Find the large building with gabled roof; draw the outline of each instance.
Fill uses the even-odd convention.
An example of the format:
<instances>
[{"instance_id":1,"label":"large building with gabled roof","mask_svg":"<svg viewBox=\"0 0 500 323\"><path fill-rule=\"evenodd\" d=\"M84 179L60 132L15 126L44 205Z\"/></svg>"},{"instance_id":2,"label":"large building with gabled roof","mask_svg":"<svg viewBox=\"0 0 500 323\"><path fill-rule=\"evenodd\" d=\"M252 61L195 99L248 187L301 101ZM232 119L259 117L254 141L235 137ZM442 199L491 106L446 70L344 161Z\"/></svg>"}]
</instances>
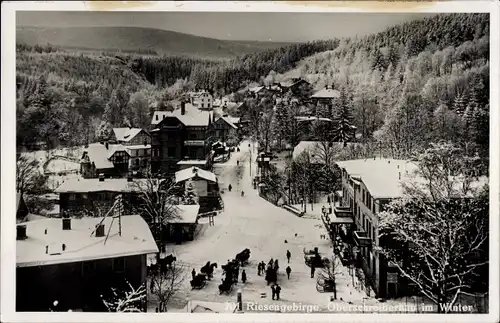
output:
<instances>
[{"instance_id":1,"label":"large building with gabled roof","mask_svg":"<svg viewBox=\"0 0 500 323\"><path fill-rule=\"evenodd\" d=\"M151 169L153 173L163 173L172 174L179 169L178 163L183 160L208 160L209 146L209 133L208 129L213 120L213 114L209 111L203 111L189 103L181 102L180 109L172 111L156 111L153 115L151 123L152 128L151 132L152 142Z\"/></svg>"}]
</instances>

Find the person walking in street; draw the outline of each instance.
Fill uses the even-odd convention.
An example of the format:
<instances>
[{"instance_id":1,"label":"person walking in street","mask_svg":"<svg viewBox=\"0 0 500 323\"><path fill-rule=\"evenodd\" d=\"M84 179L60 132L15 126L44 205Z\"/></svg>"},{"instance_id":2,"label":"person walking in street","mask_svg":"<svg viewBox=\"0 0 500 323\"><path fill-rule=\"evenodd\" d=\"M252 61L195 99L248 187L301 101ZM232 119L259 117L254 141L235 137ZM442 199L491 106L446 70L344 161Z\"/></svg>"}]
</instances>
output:
<instances>
[{"instance_id":1,"label":"person walking in street","mask_svg":"<svg viewBox=\"0 0 500 323\"><path fill-rule=\"evenodd\" d=\"M241 191L241 197L244 197L244 191Z\"/></svg>"},{"instance_id":2,"label":"person walking in street","mask_svg":"<svg viewBox=\"0 0 500 323\"><path fill-rule=\"evenodd\" d=\"M193 269L191 273L193 281L195 279L196 273L195 269Z\"/></svg>"},{"instance_id":3,"label":"person walking in street","mask_svg":"<svg viewBox=\"0 0 500 323\"><path fill-rule=\"evenodd\" d=\"M281 288L278 283L277 285L276 283L275 288L276 300L280 300L280 294Z\"/></svg>"},{"instance_id":4,"label":"person walking in street","mask_svg":"<svg viewBox=\"0 0 500 323\"><path fill-rule=\"evenodd\" d=\"M230 183L228 187L229 192L231 192L232 188L232 186Z\"/></svg>"},{"instance_id":5,"label":"person walking in street","mask_svg":"<svg viewBox=\"0 0 500 323\"><path fill-rule=\"evenodd\" d=\"M314 278L315 270L315 268L313 264L311 264L311 278Z\"/></svg>"},{"instance_id":6,"label":"person walking in street","mask_svg":"<svg viewBox=\"0 0 500 323\"><path fill-rule=\"evenodd\" d=\"M271 285L272 296L272 300L275 300L276 294L276 289L275 285Z\"/></svg>"},{"instance_id":7,"label":"person walking in street","mask_svg":"<svg viewBox=\"0 0 500 323\"><path fill-rule=\"evenodd\" d=\"M291 268L292 267L288 266L287 265L286 272L288 279L290 279L291 269Z\"/></svg>"},{"instance_id":8,"label":"person walking in street","mask_svg":"<svg viewBox=\"0 0 500 323\"><path fill-rule=\"evenodd\" d=\"M246 283L247 277L245 270L243 270L241 274L241 279L243 283Z\"/></svg>"},{"instance_id":9,"label":"person walking in street","mask_svg":"<svg viewBox=\"0 0 500 323\"><path fill-rule=\"evenodd\" d=\"M261 265L262 265L259 261L258 268L258 276L262 275L261 274L261 267L262 269Z\"/></svg>"},{"instance_id":10,"label":"person walking in street","mask_svg":"<svg viewBox=\"0 0 500 323\"><path fill-rule=\"evenodd\" d=\"M291 253L289 250L287 250L286 255L288 262L289 263L290 263Z\"/></svg>"},{"instance_id":11,"label":"person walking in street","mask_svg":"<svg viewBox=\"0 0 500 323\"><path fill-rule=\"evenodd\" d=\"M239 166L239 160L237 160L237 166Z\"/></svg>"}]
</instances>

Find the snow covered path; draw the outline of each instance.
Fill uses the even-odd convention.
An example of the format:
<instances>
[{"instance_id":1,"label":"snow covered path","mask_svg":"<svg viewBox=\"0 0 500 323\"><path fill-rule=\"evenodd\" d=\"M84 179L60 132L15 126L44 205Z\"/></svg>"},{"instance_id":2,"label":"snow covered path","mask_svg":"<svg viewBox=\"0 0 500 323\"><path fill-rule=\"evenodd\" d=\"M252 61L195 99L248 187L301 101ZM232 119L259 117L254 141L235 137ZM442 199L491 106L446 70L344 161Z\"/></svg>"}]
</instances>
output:
<instances>
[{"instance_id":1,"label":"snow covered path","mask_svg":"<svg viewBox=\"0 0 500 323\"><path fill-rule=\"evenodd\" d=\"M185 306L187 297L193 300L223 302L236 300L236 290L242 288L244 301L253 301L263 304L272 302L270 295L270 287L265 284L264 276L257 276L257 264L261 261L268 262L270 258L279 259L280 267L279 282L282 287L281 303L317 304L326 309L331 293L319 293L316 289L316 279L310 277L310 268L305 265L303 255L303 248L313 249L316 245L325 256L332 254L329 240L320 239L320 235L325 233L320 220L300 218L266 201L258 196L257 190L253 189L250 174L250 165L252 165L252 175L256 174L256 167L255 163L256 149L249 150L248 142L243 142L240 146L241 151L233 153L230 160L224 164L215 166L219 181L225 190L223 197L226 210L215 217L215 226L203 225L203 230L195 240L181 245L172 246L177 254L178 261L186 264L188 274L193 268L198 272L207 261L216 262L219 266L212 280L202 290L193 290L189 287L190 273L186 278L186 291L177 295L178 302L172 306L181 308ZM218 294L218 286L222 280L220 266L247 247L252 251L249 264L244 267L247 273L248 280L247 284L237 283L230 296ZM351 277L339 277L338 297L342 297L346 300L360 301L365 295L357 292L352 288L346 289ZM290 281L284 271L287 265L286 254L289 249L292 255L290 266L292 270ZM230 182L233 186L232 193L226 190ZM260 293L268 293L267 298L261 300ZM245 191L245 196L241 198L240 191ZM240 160L239 166L236 166L236 160Z\"/></svg>"}]
</instances>

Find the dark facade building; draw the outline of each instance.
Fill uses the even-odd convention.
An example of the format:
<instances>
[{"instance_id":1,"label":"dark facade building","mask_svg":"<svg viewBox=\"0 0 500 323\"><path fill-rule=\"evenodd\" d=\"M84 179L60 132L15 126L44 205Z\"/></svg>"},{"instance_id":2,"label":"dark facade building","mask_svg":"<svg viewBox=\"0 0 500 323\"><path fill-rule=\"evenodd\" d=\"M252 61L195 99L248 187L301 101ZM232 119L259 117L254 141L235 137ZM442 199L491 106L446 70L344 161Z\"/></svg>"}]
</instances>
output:
<instances>
[{"instance_id":1,"label":"dark facade building","mask_svg":"<svg viewBox=\"0 0 500 323\"><path fill-rule=\"evenodd\" d=\"M223 115L225 116L220 117L216 120L210 125L209 130L210 137L222 142L226 142L230 138L236 138L239 134L238 129L239 131L239 126L240 118L236 117L231 117L227 115Z\"/></svg>"},{"instance_id":2,"label":"dark facade building","mask_svg":"<svg viewBox=\"0 0 500 323\"><path fill-rule=\"evenodd\" d=\"M139 215L128 215L112 222L111 217L105 218L57 219L53 218L24 223L17 226L16 260L16 311L47 312L51 310L60 311L75 311L108 312L101 299L110 299L112 288L126 290L129 284L136 289L146 283L147 273L146 269L147 255L157 253L158 249L147 224ZM147 309L147 299L136 305L143 310ZM57 300L57 306L53 305Z\"/></svg>"},{"instance_id":3,"label":"dark facade building","mask_svg":"<svg viewBox=\"0 0 500 323\"><path fill-rule=\"evenodd\" d=\"M181 108L172 112L156 111L153 116L151 133L152 143L151 169L153 173L160 173L172 174L179 169L178 162L182 160L206 160L209 149L209 135L208 128L212 121L212 114L208 111L202 111L198 109L190 104L181 103Z\"/></svg>"}]
</instances>

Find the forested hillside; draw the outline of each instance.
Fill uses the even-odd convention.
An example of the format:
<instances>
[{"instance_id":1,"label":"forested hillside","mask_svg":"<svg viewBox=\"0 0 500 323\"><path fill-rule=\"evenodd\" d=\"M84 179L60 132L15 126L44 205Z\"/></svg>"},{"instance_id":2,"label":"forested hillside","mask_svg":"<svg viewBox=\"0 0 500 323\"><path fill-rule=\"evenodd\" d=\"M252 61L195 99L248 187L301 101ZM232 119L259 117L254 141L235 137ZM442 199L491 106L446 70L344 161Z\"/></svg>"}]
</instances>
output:
<instances>
[{"instance_id":1,"label":"forested hillside","mask_svg":"<svg viewBox=\"0 0 500 323\"><path fill-rule=\"evenodd\" d=\"M55 144L76 144L92 138L95 131L103 121L115 126L127 124L144 127L148 123L150 109L161 109L167 106L169 100L193 87L210 89L219 94L231 93L253 82L268 82L284 77L283 74L293 69L314 83L317 88L330 84L337 88L345 87L351 97L354 123L362 134L361 140L376 139L403 154L430 140L450 139L479 144L485 155L487 150L489 81L489 14L445 14L396 26L377 34L362 38L322 41L291 45L254 54L245 55L229 61L211 61L182 57L144 57L128 55L117 58L111 53L85 55L77 53L55 52L53 48L18 45L17 60L18 93L17 108L18 143L42 140Z\"/></svg>"},{"instance_id":2,"label":"forested hillside","mask_svg":"<svg viewBox=\"0 0 500 323\"><path fill-rule=\"evenodd\" d=\"M231 41L215 39L176 32L151 28L127 27L49 27L29 27L23 26L16 28L17 42L32 46L50 44L57 47L73 49L88 49L114 51L123 51L164 55L180 55L193 57L214 58L232 58L241 55L258 52L271 48L281 47L287 43L248 41Z\"/></svg>"}]
</instances>

